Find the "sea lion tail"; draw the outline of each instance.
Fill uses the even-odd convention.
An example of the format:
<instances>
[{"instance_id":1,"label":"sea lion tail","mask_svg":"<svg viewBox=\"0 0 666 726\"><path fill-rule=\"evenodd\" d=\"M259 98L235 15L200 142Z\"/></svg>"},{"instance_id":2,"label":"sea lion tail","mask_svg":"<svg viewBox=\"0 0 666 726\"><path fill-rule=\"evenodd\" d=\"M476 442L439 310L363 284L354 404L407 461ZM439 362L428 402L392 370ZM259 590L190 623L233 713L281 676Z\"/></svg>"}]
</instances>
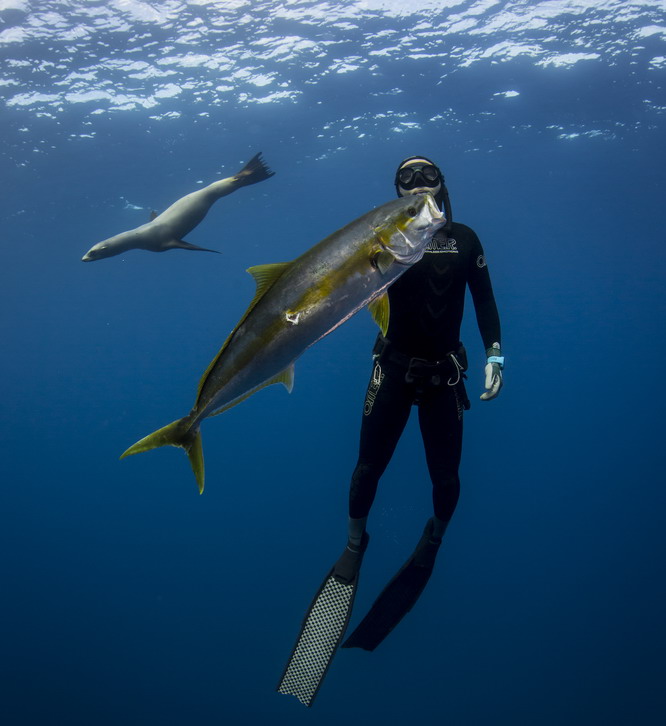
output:
<instances>
[{"instance_id":1,"label":"sea lion tail","mask_svg":"<svg viewBox=\"0 0 666 726\"><path fill-rule=\"evenodd\" d=\"M250 185L264 180L274 175L274 173L263 160L261 151L250 160L242 170L235 175L236 179L243 185Z\"/></svg>"},{"instance_id":2,"label":"sea lion tail","mask_svg":"<svg viewBox=\"0 0 666 726\"><path fill-rule=\"evenodd\" d=\"M188 417L183 417L157 430L138 441L126 450L120 457L121 459L134 454L141 453L164 446L175 446L184 449L187 454L201 495L204 488L204 462L201 435L198 427L193 430Z\"/></svg>"}]
</instances>

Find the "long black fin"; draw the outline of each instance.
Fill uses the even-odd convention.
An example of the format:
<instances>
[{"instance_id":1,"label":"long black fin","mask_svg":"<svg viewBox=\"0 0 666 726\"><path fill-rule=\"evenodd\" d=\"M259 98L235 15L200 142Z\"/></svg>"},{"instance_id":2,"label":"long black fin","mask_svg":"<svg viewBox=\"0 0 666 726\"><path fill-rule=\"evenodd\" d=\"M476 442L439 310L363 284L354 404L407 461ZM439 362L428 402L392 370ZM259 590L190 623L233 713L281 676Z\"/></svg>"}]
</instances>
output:
<instances>
[{"instance_id":1,"label":"long black fin","mask_svg":"<svg viewBox=\"0 0 666 726\"><path fill-rule=\"evenodd\" d=\"M304 705L311 706L318 692L348 625L358 584L360 567L369 539L365 532L360 551L346 550L327 575L309 607L293 650L277 688L278 693L295 696Z\"/></svg>"},{"instance_id":2,"label":"long black fin","mask_svg":"<svg viewBox=\"0 0 666 726\"><path fill-rule=\"evenodd\" d=\"M422 535L413 553L376 599L369 611L341 647L346 648L358 647L371 652L385 639L417 602L428 582L432 573L436 555L441 543L431 540L432 520L429 520Z\"/></svg>"}]
</instances>

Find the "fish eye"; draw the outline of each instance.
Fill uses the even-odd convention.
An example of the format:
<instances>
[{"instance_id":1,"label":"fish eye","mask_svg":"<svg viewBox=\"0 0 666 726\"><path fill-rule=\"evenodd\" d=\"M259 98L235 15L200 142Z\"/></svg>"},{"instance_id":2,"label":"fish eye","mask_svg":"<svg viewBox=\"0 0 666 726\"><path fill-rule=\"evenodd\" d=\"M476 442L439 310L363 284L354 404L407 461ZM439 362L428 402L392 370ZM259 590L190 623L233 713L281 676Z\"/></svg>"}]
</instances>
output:
<instances>
[{"instance_id":1,"label":"fish eye","mask_svg":"<svg viewBox=\"0 0 666 726\"><path fill-rule=\"evenodd\" d=\"M413 216L415 216L417 212L416 208L414 206L410 206L407 210L408 215Z\"/></svg>"}]
</instances>

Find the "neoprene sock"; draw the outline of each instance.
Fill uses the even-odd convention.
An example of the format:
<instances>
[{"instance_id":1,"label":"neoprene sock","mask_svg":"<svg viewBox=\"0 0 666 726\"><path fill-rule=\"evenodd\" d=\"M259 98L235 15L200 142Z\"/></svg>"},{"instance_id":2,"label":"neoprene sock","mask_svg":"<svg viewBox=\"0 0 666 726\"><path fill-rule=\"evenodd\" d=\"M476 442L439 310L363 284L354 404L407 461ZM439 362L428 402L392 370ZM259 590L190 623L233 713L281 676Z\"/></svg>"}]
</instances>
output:
<instances>
[{"instance_id":1,"label":"neoprene sock","mask_svg":"<svg viewBox=\"0 0 666 726\"><path fill-rule=\"evenodd\" d=\"M348 544L356 550L360 549L363 535L365 531L367 521L367 517L359 518L354 518L348 517Z\"/></svg>"},{"instance_id":2,"label":"neoprene sock","mask_svg":"<svg viewBox=\"0 0 666 726\"><path fill-rule=\"evenodd\" d=\"M430 538L433 543L439 543L442 539L447 527L450 522L441 520L436 517L433 517L432 520L433 523L431 536Z\"/></svg>"}]
</instances>

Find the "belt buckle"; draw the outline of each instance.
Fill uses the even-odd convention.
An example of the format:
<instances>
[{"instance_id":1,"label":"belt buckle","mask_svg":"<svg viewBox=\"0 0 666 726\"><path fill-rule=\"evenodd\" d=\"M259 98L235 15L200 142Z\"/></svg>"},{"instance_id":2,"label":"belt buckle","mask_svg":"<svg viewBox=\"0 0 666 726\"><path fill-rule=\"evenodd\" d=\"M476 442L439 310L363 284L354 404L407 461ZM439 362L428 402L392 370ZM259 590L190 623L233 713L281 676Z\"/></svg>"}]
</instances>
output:
<instances>
[{"instance_id":1,"label":"belt buckle","mask_svg":"<svg viewBox=\"0 0 666 726\"><path fill-rule=\"evenodd\" d=\"M410 384L415 382L416 378L421 375L424 369L433 365L425 359L414 357L410 358L407 371L405 375L405 381Z\"/></svg>"}]
</instances>

